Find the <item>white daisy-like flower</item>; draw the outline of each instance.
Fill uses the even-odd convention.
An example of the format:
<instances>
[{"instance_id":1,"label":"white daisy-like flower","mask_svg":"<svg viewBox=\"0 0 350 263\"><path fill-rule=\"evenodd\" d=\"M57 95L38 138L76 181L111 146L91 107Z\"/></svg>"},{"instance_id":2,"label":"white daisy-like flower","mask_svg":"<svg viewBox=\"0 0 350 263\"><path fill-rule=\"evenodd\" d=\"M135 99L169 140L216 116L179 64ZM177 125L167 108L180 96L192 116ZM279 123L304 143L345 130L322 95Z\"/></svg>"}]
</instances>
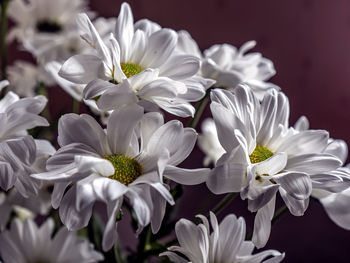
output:
<instances>
[{"instance_id":1,"label":"white daisy-like flower","mask_svg":"<svg viewBox=\"0 0 350 263\"><path fill-rule=\"evenodd\" d=\"M192 128L185 128L176 119L165 124L161 113L143 113L143 108L134 104L113 112L109 119L105 132L90 115L67 114L60 118L58 132L58 141L61 147L47 162L48 173L31 175L36 178L55 182L52 203L54 208L60 207L60 216L63 223L72 231L86 226L90 218L95 201L100 200L107 204L108 220L105 230L102 243L104 250L111 249L116 238L115 222L124 198L128 199L137 216L139 225L138 234L143 227L151 222L152 232L157 232L161 224L165 211L166 201L174 205L174 201L166 186L162 181L163 175L181 184L198 184L205 181L209 172L208 169L201 169L189 170L175 167L189 155L194 146L197 134ZM66 188L73 182L72 187L65 193Z\"/></svg>"},{"instance_id":2,"label":"white daisy-like flower","mask_svg":"<svg viewBox=\"0 0 350 263\"><path fill-rule=\"evenodd\" d=\"M51 77L41 65L35 65L31 63L24 61L19 60L15 61L14 65L8 67L7 71L9 80L11 84L9 89L13 91L17 94L23 97L32 97L38 94L37 93L36 89L41 82L47 86L51 86L54 83Z\"/></svg>"},{"instance_id":3,"label":"white daisy-like flower","mask_svg":"<svg viewBox=\"0 0 350 263\"><path fill-rule=\"evenodd\" d=\"M14 139L10 139L0 143L0 158L1 162L0 167L1 167L0 186L3 190L8 190L14 186L21 195L26 198L38 194L38 190L43 186L43 182L33 178L29 174L45 172L46 171L45 167L48 157L56 151L49 142L45 140L34 140L32 136L25 136Z\"/></svg>"},{"instance_id":4,"label":"white daisy-like flower","mask_svg":"<svg viewBox=\"0 0 350 263\"><path fill-rule=\"evenodd\" d=\"M49 142L44 140L34 140L31 136L27 135L27 130L39 126L48 126L49 124L46 119L38 115L42 111L46 104L47 100L44 96L37 96L33 98L28 98L20 99L14 92L8 92L0 102L0 168L1 172L0 181L0 187L6 191L14 186L24 197L37 193L37 191L41 186L41 182L30 177L29 174L45 171L45 163L48 156L52 154L55 150Z\"/></svg>"},{"instance_id":5,"label":"white daisy-like flower","mask_svg":"<svg viewBox=\"0 0 350 263\"><path fill-rule=\"evenodd\" d=\"M15 22L15 26L9 35L9 40L16 38L23 44L24 48L32 53L36 57L42 61L47 61L59 58L66 58L70 56L74 53L76 43L79 42L76 36L77 29L75 23L75 18L78 13L87 11L87 1L81 0L62 0L58 1L52 0L31 0L27 1L21 0L13 0L10 4L8 12L10 18Z\"/></svg>"},{"instance_id":6,"label":"white daisy-like flower","mask_svg":"<svg viewBox=\"0 0 350 263\"><path fill-rule=\"evenodd\" d=\"M266 94L261 103L249 88L244 85L236 88L234 93L220 89L212 91L211 96L212 100L211 109L217 129L219 140L226 152L217 162L212 174L207 181L207 185L211 191L217 194L232 192L241 192L242 199L248 199L248 209L252 212L257 212L254 225L253 242L259 248L265 245L270 234L271 222L275 208L275 197L278 190L292 215L301 216L307 208L313 184L312 175L318 175L322 178L318 181L327 180L329 172L336 170L342 165L342 161L335 156L326 152L329 137L328 132L321 130L309 130L299 131L288 127L289 109L288 100L284 94L272 90Z\"/></svg>"},{"instance_id":7,"label":"white daisy-like flower","mask_svg":"<svg viewBox=\"0 0 350 263\"><path fill-rule=\"evenodd\" d=\"M53 238L54 224L53 219L47 219L39 228L32 219L26 219L23 223L18 219L14 219L11 224L10 230L7 230L0 234L0 255L4 262L19 263L37 263L41 262L50 263L73 263L77 262L86 263L94 263L104 259L103 255L95 250L93 244L84 238L80 237L75 232L70 232L64 227L60 228Z\"/></svg>"},{"instance_id":8,"label":"white daisy-like flower","mask_svg":"<svg viewBox=\"0 0 350 263\"><path fill-rule=\"evenodd\" d=\"M265 58L258 52L245 54L250 50L255 47L256 43L255 41L249 41L244 44L238 50L236 47L229 44L217 44L204 51L204 56L200 51L197 44L187 31L179 31L179 39L177 48L179 52L189 53L194 55L201 59L201 68L198 74L203 77L212 79L216 81L213 87L233 90L241 83L246 83L259 99L262 99L267 90L274 89L279 90L279 87L266 81L276 74L273 64L269 59Z\"/></svg>"},{"instance_id":9,"label":"white daisy-like flower","mask_svg":"<svg viewBox=\"0 0 350 263\"><path fill-rule=\"evenodd\" d=\"M197 77L193 79L199 68L199 58L185 54L176 54L175 49L177 42L177 35L175 31L168 29L160 29L153 31L138 28L138 23L134 24L133 17L130 7L127 3L123 3L119 14L114 33L110 37L108 43L105 43L89 19L85 14L80 14L77 20L78 26L83 33L81 37L95 49L95 53L76 55L67 60L63 65L60 71L60 76L74 83L81 84L88 84L84 91L84 99L98 99L97 104L100 109L105 111L114 109L127 104L140 102L144 107L151 108L148 104L155 105L173 114L184 117L193 116L195 110L188 101L199 100L204 96L206 87L210 81Z\"/></svg>"},{"instance_id":10,"label":"white daisy-like flower","mask_svg":"<svg viewBox=\"0 0 350 263\"><path fill-rule=\"evenodd\" d=\"M275 250L267 250L253 255L254 245L251 241L245 241L246 229L245 221L242 217L238 218L233 214L227 215L219 225L214 213L210 212L210 224L214 232L210 233L210 226L207 218L201 215L196 216L201 219L203 223L196 225L187 219L182 219L177 222L175 228L176 235L180 246L173 246L168 248L171 252L162 253L161 256L167 256L176 263L214 263L218 262L223 263L258 263L262 262L269 263L277 263L282 261L285 255Z\"/></svg>"}]
</instances>

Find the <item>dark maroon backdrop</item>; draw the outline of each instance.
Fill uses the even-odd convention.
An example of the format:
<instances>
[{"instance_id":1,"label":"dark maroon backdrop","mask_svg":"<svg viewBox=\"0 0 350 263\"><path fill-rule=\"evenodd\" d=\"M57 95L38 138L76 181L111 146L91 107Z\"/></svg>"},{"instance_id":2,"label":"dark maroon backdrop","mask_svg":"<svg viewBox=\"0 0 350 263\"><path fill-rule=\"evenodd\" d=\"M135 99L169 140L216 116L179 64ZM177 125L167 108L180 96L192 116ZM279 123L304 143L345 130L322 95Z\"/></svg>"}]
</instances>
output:
<instances>
[{"instance_id":1,"label":"dark maroon backdrop","mask_svg":"<svg viewBox=\"0 0 350 263\"><path fill-rule=\"evenodd\" d=\"M274 62L277 72L272 82L280 86L290 99L292 125L300 115L306 115L311 123L311 127L329 130L332 138L342 138L350 144L350 2L345 0L301 0L285 1L275 0L255 1L251 0L239 1L226 0L208 1L190 0L164 1L135 1L129 1L133 10L135 19L147 18L167 27L177 30L187 29L203 50L217 43L228 43L238 46L249 40L257 40L258 44L255 49ZM337 227L326 215L321 205L312 200L308 209L303 217L295 217L287 213L273 227L270 239L266 247L286 252L285 262L349 262L350 232ZM185 202L181 203L180 214L192 220L194 215L200 212L200 205L209 199L213 205L218 199L208 193L205 186L185 187ZM121 2L109 0L91 0L91 8L100 15L109 17L118 15ZM246 202L236 199L225 212L233 212L246 218L249 226L252 226L252 214L246 211ZM192 157L192 162L188 161L183 164L187 167L200 167L203 155L196 149ZM120 228L120 238L123 243L135 242L128 236L133 234L124 227L127 223L125 219ZM65 102L70 101L63 92L56 91ZM17 56L10 52L10 61Z\"/></svg>"}]
</instances>

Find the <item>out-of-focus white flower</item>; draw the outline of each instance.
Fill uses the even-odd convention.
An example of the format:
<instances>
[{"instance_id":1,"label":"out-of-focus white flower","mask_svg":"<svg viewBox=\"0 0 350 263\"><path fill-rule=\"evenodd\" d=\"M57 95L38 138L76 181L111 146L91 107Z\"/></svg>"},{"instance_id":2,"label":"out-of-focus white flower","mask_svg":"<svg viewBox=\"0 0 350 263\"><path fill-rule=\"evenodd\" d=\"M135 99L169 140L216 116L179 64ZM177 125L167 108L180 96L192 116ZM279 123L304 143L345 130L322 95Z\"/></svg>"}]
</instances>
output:
<instances>
[{"instance_id":1,"label":"out-of-focus white flower","mask_svg":"<svg viewBox=\"0 0 350 263\"><path fill-rule=\"evenodd\" d=\"M11 189L8 193L0 192L0 209L1 213L0 224L0 230L2 231L5 227L10 217L11 212L15 212L16 214L21 220L27 218L27 217L34 218L38 215L47 215L51 207L51 195L48 190L43 187L39 190L38 195L32 196L29 198L24 198L15 188Z\"/></svg>"},{"instance_id":2,"label":"out-of-focus white flower","mask_svg":"<svg viewBox=\"0 0 350 263\"><path fill-rule=\"evenodd\" d=\"M52 155L55 151L52 145L46 140L34 140L32 136L25 136L13 139L9 139L0 143L0 158L1 162L0 165L1 169L0 186L3 190L7 191L14 186L21 195L26 198L33 195L37 195L39 189L43 186L42 181L30 177L30 174L44 172L46 171L45 167L46 161L50 155Z\"/></svg>"},{"instance_id":3,"label":"out-of-focus white flower","mask_svg":"<svg viewBox=\"0 0 350 263\"><path fill-rule=\"evenodd\" d=\"M12 0L8 12L10 18L15 22L15 26L9 35L9 40L16 38L22 43L25 49L29 51L42 62L60 59L64 59L75 53L76 47L80 42L76 35L77 30L75 20L78 13L87 11L87 1L81 0L62 0L58 1L52 0L31 0L27 1L21 0Z\"/></svg>"},{"instance_id":4,"label":"out-of-focus white flower","mask_svg":"<svg viewBox=\"0 0 350 263\"><path fill-rule=\"evenodd\" d=\"M166 201L174 205L173 199L162 179L165 176L177 182L188 185L201 183L205 181L210 169L201 169L189 170L175 167L189 155L194 146L197 134L192 128L184 128L180 122L175 120L165 124L161 113L143 113L143 108L134 104L113 112L108 121L106 131L89 115L84 115L67 114L60 118L58 131L59 131L58 141L61 147L47 162L48 173L31 175L36 178L55 182L52 203L54 208L60 207L60 216L63 223L72 231L86 226L90 218L95 201L100 200L107 204L109 218L106 226L102 242L104 250L111 249L116 238L116 218L125 197L129 200L137 216L139 225L138 234L143 227L151 222L153 232L157 232L161 224L165 211ZM65 194L65 189L73 182L72 186Z\"/></svg>"},{"instance_id":5,"label":"out-of-focus white flower","mask_svg":"<svg viewBox=\"0 0 350 263\"><path fill-rule=\"evenodd\" d=\"M256 43L255 41L248 41L239 49L229 44L217 44L204 51L204 57L201 53L196 43L187 31L181 31L178 33L179 39L177 49L180 52L192 54L201 59L201 68L198 74L203 77L212 79L216 81L214 87L233 90L241 83L246 83L259 99L262 99L267 90L274 89L279 90L279 87L266 81L276 74L273 64L269 59L265 58L259 53L256 52L245 54L251 49L255 47Z\"/></svg>"},{"instance_id":6,"label":"out-of-focus white flower","mask_svg":"<svg viewBox=\"0 0 350 263\"><path fill-rule=\"evenodd\" d=\"M41 82L47 86L51 86L54 83L51 77L45 70L42 66L33 64L25 61L18 60L13 65L8 67L7 71L9 80L11 84L10 89L19 95L23 97L32 97L37 95L36 89Z\"/></svg>"},{"instance_id":7,"label":"out-of-focus white flower","mask_svg":"<svg viewBox=\"0 0 350 263\"><path fill-rule=\"evenodd\" d=\"M201 126L202 134L199 135L198 140L198 144L200 148L205 154L204 165L208 166L211 162L215 164L217 161L225 152L219 141L215 124L214 120L210 118L208 118L203 121Z\"/></svg>"},{"instance_id":8,"label":"out-of-focus white flower","mask_svg":"<svg viewBox=\"0 0 350 263\"><path fill-rule=\"evenodd\" d=\"M94 53L73 56L64 63L60 71L60 76L74 83L81 84L88 84L84 91L85 99L98 98L97 104L100 109L105 111L114 109L127 104L145 101L156 105L173 114L184 117L194 115L194 109L189 102L201 99L205 93L205 86L209 85L206 80L198 77L193 78L199 69L199 59L191 55L175 53L177 34L174 30L160 28L151 32L146 28L139 29L137 22L134 26L133 16L129 5L123 2L114 33L110 37L108 43L105 43L89 19L85 14L80 14L77 20L79 28L84 33L80 36L95 49Z\"/></svg>"},{"instance_id":9,"label":"out-of-focus white flower","mask_svg":"<svg viewBox=\"0 0 350 263\"><path fill-rule=\"evenodd\" d=\"M212 101L211 108L217 130L219 140L226 153L220 158L207 182L209 189L216 194L232 192L241 192L241 197L248 200L248 209L252 212L257 212L254 225L253 242L258 248L265 245L270 234L271 222L275 208L275 197L278 190L292 215L301 216L307 208L316 174L319 182L330 179L329 173L339 168L343 163L338 157L326 152L329 136L327 131L321 130L310 130L298 131L288 126L289 110L289 103L285 95L274 90L267 92L261 103L249 88L244 85L236 88L233 93L222 89L215 89L211 94ZM347 184L346 180L339 183Z\"/></svg>"},{"instance_id":10,"label":"out-of-focus white flower","mask_svg":"<svg viewBox=\"0 0 350 263\"><path fill-rule=\"evenodd\" d=\"M217 263L215 262L230 263L236 262L243 263L258 263L262 262L271 263L277 263L282 261L284 257L284 253L282 254L275 250L267 250L253 255L254 245L251 241L245 241L246 229L245 221L242 217L238 218L233 214L227 215L219 225L217 219L214 213L210 212L210 223L213 230L211 234L209 223L206 217L198 215L203 223L196 225L187 219L182 219L177 222L175 228L177 238L179 242L180 246L173 246L168 248L171 252L162 253L161 256L167 256L173 261L177 263L184 263L188 262L195 263Z\"/></svg>"},{"instance_id":11,"label":"out-of-focus white flower","mask_svg":"<svg viewBox=\"0 0 350 263\"><path fill-rule=\"evenodd\" d=\"M32 219L27 219L23 222L17 219L14 219L11 224L10 230L7 230L0 234L0 254L4 262L19 263L37 262L54 263L73 263L77 262L86 263L92 263L100 261L104 259L103 255L96 251L91 243L84 238L77 236L77 234L73 232L69 232L65 227L60 228L53 238L52 236L54 229L54 223L52 219L47 219L39 228Z\"/></svg>"}]
</instances>

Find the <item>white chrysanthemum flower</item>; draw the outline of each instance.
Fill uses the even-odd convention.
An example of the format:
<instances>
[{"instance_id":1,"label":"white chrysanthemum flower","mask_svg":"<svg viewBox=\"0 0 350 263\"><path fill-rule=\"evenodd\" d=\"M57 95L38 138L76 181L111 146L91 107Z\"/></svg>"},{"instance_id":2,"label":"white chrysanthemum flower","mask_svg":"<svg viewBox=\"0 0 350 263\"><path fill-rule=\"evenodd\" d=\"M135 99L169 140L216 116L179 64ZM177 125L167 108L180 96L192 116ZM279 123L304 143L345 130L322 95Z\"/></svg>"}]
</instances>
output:
<instances>
[{"instance_id":1,"label":"white chrysanthemum flower","mask_svg":"<svg viewBox=\"0 0 350 263\"><path fill-rule=\"evenodd\" d=\"M83 0L62 0L58 1L52 0L31 0L27 1L21 0L12 0L8 11L9 17L17 24L9 34L9 39L17 38L22 43L26 50L30 51L37 58L42 61L49 61L54 59L67 58L73 54L76 46L79 41L76 35L77 29L76 30L75 18L79 12L87 12L87 2Z\"/></svg>"},{"instance_id":2,"label":"white chrysanthemum flower","mask_svg":"<svg viewBox=\"0 0 350 263\"><path fill-rule=\"evenodd\" d=\"M7 223L10 218L11 212L15 212L15 213L21 220L27 218L27 217L34 218L38 215L47 215L52 207L50 202L51 194L44 187L39 190L38 195L32 196L29 198L25 198L15 189L17 188L12 188L8 193L0 192L0 209L1 213L0 222L0 228L1 232L5 228Z\"/></svg>"},{"instance_id":3,"label":"white chrysanthemum flower","mask_svg":"<svg viewBox=\"0 0 350 263\"><path fill-rule=\"evenodd\" d=\"M204 222L197 225L186 219L182 219L177 222L175 228L177 238L179 242L180 246L173 246L168 248L171 252L162 253L161 256L167 256L173 261L177 263L184 263L188 262L195 263L214 263L218 262L223 263L258 263L262 262L269 263L277 263L282 261L284 257L284 253L282 254L275 250L267 250L253 255L254 245L251 241L245 241L246 229L245 221L242 217L238 218L233 214L227 215L219 225L214 213L210 212L210 221L213 232L210 234L210 227L207 218L201 215L197 216Z\"/></svg>"},{"instance_id":4,"label":"white chrysanthemum flower","mask_svg":"<svg viewBox=\"0 0 350 263\"><path fill-rule=\"evenodd\" d=\"M52 85L53 81L51 77L45 70L42 66L29 63L25 61L18 60L13 65L8 67L7 71L9 80L11 84L9 89L13 91L17 94L23 97L34 97L37 93L36 89L37 89L39 84L42 83L48 86Z\"/></svg>"},{"instance_id":5,"label":"white chrysanthemum flower","mask_svg":"<svg viewBox=\"0 0 350 263\"><path fill-rule=\"evenodd\" d=\"M37 263L41 262L50 263L74 263L78 262L85 263L94 263L104 259L103 255L95 250L93 244L84 238L80 237L75 232L70 232L64 227L60 228L53 238L54 224L53 219L47 219L39 228L32 219L27 219L23 222L17 219L14 219L11 224L10 230L7 230L0 234L0 255L5 262L18 263Z\"/></svg>"},{"instance_id":6,"label":"white chrysanthemum flower","mask_svg":"<svg viewBox=\"0 0 350 263\"><path fill-rule=\"evenodd\" d=\"M107 44L103 40L89 19L85 14L80 14L77 20L80 30L85 32L80 36L95 49L95 53L76 55L67 60L63 65L60 72L60 76L74 83L81 84L88 84L84 91L85 99L98 99L97 104L100 109L105 111L114 109L127 104L140 102L144 107L150 108L149 103L154 104L168 112L182 117L193 116L195 110L188 101L196 101L204 97L206 85L209 85L205 79L199 78L192 79L199 69L199 59L193 56L185 54L176 54L175 49L177 42L177 35L175 31L168 29L160 29L150 33L145 29L139 29L133 21L133 16L129 5L123 2L116 25L115 32L111 35Z\"/></svg>"},{"instance_id":7,"label":"white chrysanthemum flower","mask_svg":"<svg viewBox=\"0 0 350 263\"><path fill-rule=\"evenodd\" d=\"M219 141L215 124L214 120L210 118L206 118L202 123L201 126L202 134L199 135L198 140L198 144L200 148L205 154L204 165L207 166L211 163L216 163L217 161L225 152Z\"/></svg>"},{"instance_id":8,"label":"white chrysanthemum flower","mask_svg":"<svg viewBox=\"0 0 350 263\"><path fill-rule=\"evenodd\" d=\"M246 54L250 49L255 48L256 42L252 41L247 42L239 49L229 44L215 45L204 51L204 56L200 51L197 44L187 31L179 31L179 39L177 48L179 52L189 53L194 55L201 59L201 68L198 74L203 77L212 79L216 81L214 87L234 90L240 83L246 83L259 99L262 99L267 90L274 89L279 90L279 87L266 81L276 74L273 64L269 59L265 58L259 53L255 52Z\"/></svg>"},{"instance_id":9,"label":"white chrysanthemum flower","mask_svg":"<svg viewBox=\"0 0 350 263\"><path fill-rule=\"evenodd\" d=\"M6 191L14 186L21 195L26 198L38 194L38 191L43 185L42 181L30 177L30 174L44 172L46 171L45 167L46 161L50 155L52 155L55 151L52 145L46 140L34 140L32 136L26 136L14 139L9 139L0 143L0 166L1 170L0 183L1 188Z\"/></svg>"},{"instance_id":10,"label":"white chrysanthemum flower","mask_svg":"<svg viewBox=\"0 0 350 263\"><path fill-rule=\"evenodd\" d=\"M49 124L46 119L38 115L44 108L48 100L43 96L37 96L33 98L26 98L20 99L16 94L12 92L8 92L3 99L0 100L0 121L1 125L0 132L0 142L8 139L20 137L27 134L26 130L33 128L37 126L48 126Z\"/></svg>"},{"instance_id":11,"label":"white chrysanthemum flower","mask_svg":"<svg viewBox=\"0 0 350 263\"><path fill-rule=\"evenodd\" d=\"M108 220L102 241L104 250L110 249L115 241L116 235L115 222L124 198L128 199L137 216L139 226L138 233L146 225L151 222L153 232L157 232L161 224L165 211L166 201L174 205L173 199L162 179L165 176L177 182L185 184L197 184L205 181L208 174L208 169L186 170L175 166L180 163L189 155L194 146L197 134L192 128L183 128L181 123L176 120L164 124L163 116L159 113L148 113L144 115L142 107L134 104L113 112L109 119L105 132L90 115L67 114L60 118L58 131L59 131L58 141L61 147L47 162L47 168L49 172L32 176L39 179L56 181L52 198L53 207L60 207L60 218L69 229L75 230L86 226L90 218L95 201L99 200L107 203L108 213ZM65 194L65 190L73 182L74 184Z\"/></svg>"},{"instance_id":12,"label":"white chrysanthemum flower","mask_svg":"<svg viewBox=\"0 0 350 263\"><path fill-rule=\"evenodd\" d=\"M33 98L28 98L20 99L14 92L8 92L0 102L0 168L1 172L0 181L0 187L6 191L14 186L25 198L32 194L36 194L41 185L41 182L30 177L29 174L45 171L45 162L48 156L55 151L49 142L42 140L35 140L30 136L27 135L27 130L39 126L48 126L49 124L46 119L38 115L42 111L46 104L47 100L44 96L37 96Z\"/></svg>"},{"instance_id":13,"label":"white chrysanthemum flower","mask_svg":"<svg viewBox=\"0 0 350 263\"><path fill-rule=\"evenodd\" d=\"M265 245L270 234L271 222L275 208L275 196L278 190L292 215L301 216L307 208L312 188L313 180L311 176L316 174L320 176L320 181L328 179L328 173L339 168L342 164L341 160L335 156L326 152L329 137L328 132L321 130L311 130L299 131L288 127L289 109L288 100L284 94L272 90L266 94L261 102L253 94L247 86L238 86L233 93L220 89L214 90L211 94L212 101L211 108L217 129L219 140L226 152L217 162L216 166L207 182L209 189L216 194L232 192L241 192L241 197L248 200L248 209L253 212L257 212L255 219L253 241L258 248Z\"/></svg>"}]
</instances>

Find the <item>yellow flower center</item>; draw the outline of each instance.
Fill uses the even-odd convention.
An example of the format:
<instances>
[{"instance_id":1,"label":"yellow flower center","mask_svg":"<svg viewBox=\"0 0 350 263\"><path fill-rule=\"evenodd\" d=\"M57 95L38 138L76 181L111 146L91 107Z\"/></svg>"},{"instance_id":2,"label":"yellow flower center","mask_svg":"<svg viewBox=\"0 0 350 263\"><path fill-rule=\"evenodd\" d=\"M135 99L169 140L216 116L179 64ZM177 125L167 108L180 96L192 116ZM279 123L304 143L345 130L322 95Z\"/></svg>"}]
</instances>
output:
<instances>
[{"instance_id":1,"label":"yellow flower center","mask_svg":"<svg viewBox=\"0 0 350 263\"><path fill-rule=\"evenodd\" d=\"M273 156L273 152L271 151L266 147L260 146L262 145L257 145L253 152L249 155L249 156L251 163L258 163L263 161Z\"/></svg>"},{"instance_id":2,"label":"yellow flower center","mask_svg":"<svg viewBox=\"0 0 350 263\"><path fill-rule=\"evenodd\" d=\"M114 174L108 177L110 178L118 181L122 183L127 186L129 184L136 180L142 173L142 166L135 160L124 155L117 154L115 155L109 155L103 156L103 158L111 162L115 170Z\"/></svg>"},{"instance_id":3,"label":"yellow flower center","mask_svg":"<svg viewBox=\"0 0 350 263\"><path fill-rule=\"evenodd\" d=\"M121 68L123 72L126 76L128 78L133 76L143 71L143 68L138 65L131 63L121 63Z\"/></svg>"}]
</instances>

